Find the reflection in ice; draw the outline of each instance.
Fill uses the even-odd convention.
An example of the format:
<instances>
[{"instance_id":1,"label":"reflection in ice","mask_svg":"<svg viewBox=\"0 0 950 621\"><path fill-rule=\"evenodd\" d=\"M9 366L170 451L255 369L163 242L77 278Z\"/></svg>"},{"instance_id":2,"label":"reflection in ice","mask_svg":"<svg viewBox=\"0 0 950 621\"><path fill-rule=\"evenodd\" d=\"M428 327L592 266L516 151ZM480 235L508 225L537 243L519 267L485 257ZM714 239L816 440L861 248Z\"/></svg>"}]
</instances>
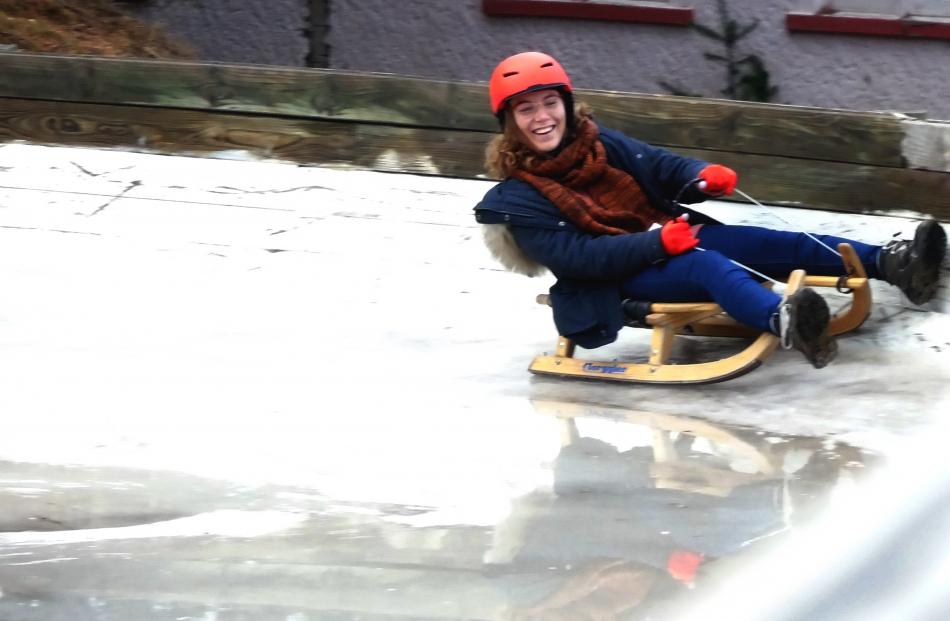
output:
<instances>
[{"instance_id":1,"label":"reflection in ice","mask_svg":"<svg viewBox=\"0 0 950 621\"><path fill-rule=\"evenodd\" d=\"M0 536L1 617L44 619L107 618L165 619L169 617L216 618L370 618L395 614L408 619L612 619L661 618L668 607L701 595L716 575L805 522L828 503L834 488L860 474L869 457L858 450L812 438L786 437L694 419L586 404L535 399L533 428L551 430L543 436L561 443L551 451L536 451L535 475L519 474L521 480L537 480L533 489L515 485L506 500L495 497L497 519L489 524L453 504L454 495L436 492L426 504L373 503L357 495L276 484L252 486L153 472L32 466L22 474L44 475L54 502L68 498L98 512L85 523L110 523L109 512L141 505L143 521L125 513L120 527L30 532L28 515ZM456 485L434 463L416 484L419 489ZM164 488L161 513L182 517L155 522L141 500ZM6 496L5 507L32 501L30 495ZM49 585L40 598L31 586L37 579ZM37 602L35 615L21 616L28 600ZM96 593L96 611L89 608L83 594ZM127 486L97 485L96 480L127 481ZM10 463L3 474L24 469Z\"/></svg>"}]
</instances>

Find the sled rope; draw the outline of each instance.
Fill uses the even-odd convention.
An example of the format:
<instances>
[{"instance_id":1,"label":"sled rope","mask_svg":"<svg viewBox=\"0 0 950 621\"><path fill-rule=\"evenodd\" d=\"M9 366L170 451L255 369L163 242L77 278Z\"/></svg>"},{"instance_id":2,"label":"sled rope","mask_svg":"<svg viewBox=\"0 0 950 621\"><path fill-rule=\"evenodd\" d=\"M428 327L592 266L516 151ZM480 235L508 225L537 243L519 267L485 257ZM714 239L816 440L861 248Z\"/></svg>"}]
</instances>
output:
<instances>
[{"instance_id":1,"label":"sled rope","mask_svg":"<svg viewBox=\"0 0 950 621\"><path fill-rule=\"evenodd\" d=\"M739 262L726 257L728 261L739 267L748 271L753 274L771 282L776 285L783 285L785 284L754 269ZM707 249L697 246L693 249L705 252Z\"/></svg>"},{"instance_id":2,"label":"sled rope","mask_svg":"<svg viewBox=\"0 0 950 621\"><path fill-rule=\"evenodd\" d=\"M823 247L837 256L841 258L841 254L811 234L805 231L800 231L804 234ZM733 189L738 194L750 201L760 208L767 209L765 206L749 195L738 188ZM796 228L772 210L769 210L773 212L772 215L790 227Z\"/></svg>"},{"instance_id":3,"label":"sled rope","mask_svg":"<svg viewBox=\"0 0 950 621\"><path fill-rule=\"evenodd\" d=\"M838 285L835 287L838 292L846 294L852 291L844 285L847 279L853 275L850 269L848 272L840 277ZM828 246L806 231L800 231L804 234L831 252L840 257L841 254ZM736 187L735 192L765 210L767 208L749 195ZM772 210L773 216L793 228L793 226ZM902 302L900 305L903 309L911 308ZM901 296L902 300L907 300L906 296L901 291Z\"/></svg>"},{"instance_id":4,"label":"sled rope","mask_svg":"<svg viewBox=\"0 0 950 621\"><path fill-rule=\"evenodd\" d=\"M727 258L727 260L741 268L774 284L780 287L784 287L786 283L775 279L737 261ZM842 286L842 282L847 282L847 279L852 275L848 274L839 278L838 285L836 285L836 290L842 293L850 293L852 290ZM783 329L781 336L781 344L784 349L788 349L792 346L790 340ZM788 310L786 304L780 305L779 312L787 315ZM780 325L787 326L788 317L783 315ZM835 312L839 312L846 307L850 306L851 302L848 302ZM707 250L698 246L693 249L705 252Z\"/></svg>"},{"instance_id":5,"label":"sled rope","mask_svg":"<svg viewBox=\"0 0 950 621\"><path fill-rule=\"evenodd\" d=\"M793 229L798 229L776 213L749 195L736 187L734 191L754 204L759 207L770 212L775 217ZM737 261L727 258L730 262L747 271L776 285L784 285L785 283L768 276L752 268ZM703 181L702 179L697 177L684 184L674 198L673 203L678 205L681 197L688 188ZM840 258L843 255L806 231L799 231L835 255ZM843 283L853 274L849 272L841 276L837 290L842 293L849 292L843 287ZM704 248L698 246L693 249L706 252ZM685 220L688 220L688 212L681 217Z\"/></svg>"}]
</instances>

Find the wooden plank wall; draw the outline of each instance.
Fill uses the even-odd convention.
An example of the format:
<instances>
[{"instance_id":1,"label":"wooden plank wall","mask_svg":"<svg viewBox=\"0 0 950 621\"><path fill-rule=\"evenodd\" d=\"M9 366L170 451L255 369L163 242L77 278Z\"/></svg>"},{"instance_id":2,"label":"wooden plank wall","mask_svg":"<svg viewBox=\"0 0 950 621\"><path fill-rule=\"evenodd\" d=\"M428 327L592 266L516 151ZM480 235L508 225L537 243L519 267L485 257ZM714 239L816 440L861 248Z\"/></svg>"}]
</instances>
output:
<instances>
[{"instance_id":1,"label":"wooden plank wall","mask_svg":"<svg viewBox=\"0 0 950 621\"><path fill-rule=\"evenodd\" d=\"M147 150L161 152L211 155L234 150L306 164L351 166L378 170L471 177L483 176L483 149L498 127L488 112L485 84L427 80L403 76L275 67L54 56L0 53L0 140ZM950 124L910 119L899 115L625 93L578 91L578 98L593 106L598 121L658 146L737 168L742 188L763 202L853 212L919 211L950 221Z\"/></svg>"}]
</instances>

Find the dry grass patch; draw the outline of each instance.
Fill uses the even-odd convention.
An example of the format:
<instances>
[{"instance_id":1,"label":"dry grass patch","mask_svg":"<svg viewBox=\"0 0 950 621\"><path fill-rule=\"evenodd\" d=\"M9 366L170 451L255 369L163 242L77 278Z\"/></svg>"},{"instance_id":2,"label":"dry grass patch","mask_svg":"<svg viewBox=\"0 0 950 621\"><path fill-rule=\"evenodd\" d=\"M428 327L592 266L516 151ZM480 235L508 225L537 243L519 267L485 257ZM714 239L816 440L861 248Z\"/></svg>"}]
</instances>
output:
<instances>
[{"instance_id":1,"label":"dry grass patch","mask_svg":"<svg viewBox=\"0 0 950 621\"><path fill-rule=\"evenodd\" d=\"M116 3L110 0L0 0L0 44L15 45L17 49L30 52L149 58L195 58L195 53L188 45L171 37L161 29L124 13Z\"/></svg>"}]
</instances>

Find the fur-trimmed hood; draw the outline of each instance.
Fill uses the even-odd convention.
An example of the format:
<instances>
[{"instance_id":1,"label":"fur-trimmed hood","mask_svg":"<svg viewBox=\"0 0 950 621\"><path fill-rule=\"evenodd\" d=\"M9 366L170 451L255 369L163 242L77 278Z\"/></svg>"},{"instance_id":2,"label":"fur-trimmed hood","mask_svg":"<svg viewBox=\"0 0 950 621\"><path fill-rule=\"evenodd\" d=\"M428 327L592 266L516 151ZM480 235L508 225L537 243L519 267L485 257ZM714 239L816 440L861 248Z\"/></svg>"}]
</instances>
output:
<instances>
[{"instance_id":1,"label":"fur-trimmed hood","mask_svg":"<svg viewBox=\"0 0 950 621\"><path fill-rule=\"evenodd\" d=\"M536 277L548 272L545 267L529 258L518 246L508 226L504 224L482 224L482 231L485 244L494 258L508 270L513 272L531 277Z\"/></svg>"}]
</instances>

